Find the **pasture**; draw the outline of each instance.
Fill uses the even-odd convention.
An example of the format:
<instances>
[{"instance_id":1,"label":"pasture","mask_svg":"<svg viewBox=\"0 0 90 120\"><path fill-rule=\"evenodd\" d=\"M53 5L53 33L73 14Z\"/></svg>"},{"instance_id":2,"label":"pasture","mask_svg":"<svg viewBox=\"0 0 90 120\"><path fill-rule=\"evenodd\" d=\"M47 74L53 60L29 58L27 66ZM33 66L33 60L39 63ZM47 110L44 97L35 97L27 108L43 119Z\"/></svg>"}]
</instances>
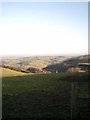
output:
<instances>
[{"instance_id":1,"label":"pasture","mask_svg":"<svg viewBox=\"0 0 90 120\"><path fill-rule=\"evenodd\" d=\"M10 74L6 76L5 72L2 77L2 94L3 94L2 98L3 104L2 103L3 111L2 110L3 119L9 118L7 119L37 119L39 118L43 120L44 119L60 119L65 120L69 119L69 120L75 117L75 119L79 119L79 118L83 120L83 119L87 120L88 118L88 73L60 73L36 74L30 74L18 75L12 75L12 73L8 73ZM77 92L75 100L72 99L72 83L74 83L76 82L78 87L77 90L79 92ZM76 118L73 114L73 117L72 115L74 108L77 109L77 112L75 111ZM72 107L72 103L74 101L75 102ZM76 104L77 107L73 107Z\"/></svg>"}]
</instances>

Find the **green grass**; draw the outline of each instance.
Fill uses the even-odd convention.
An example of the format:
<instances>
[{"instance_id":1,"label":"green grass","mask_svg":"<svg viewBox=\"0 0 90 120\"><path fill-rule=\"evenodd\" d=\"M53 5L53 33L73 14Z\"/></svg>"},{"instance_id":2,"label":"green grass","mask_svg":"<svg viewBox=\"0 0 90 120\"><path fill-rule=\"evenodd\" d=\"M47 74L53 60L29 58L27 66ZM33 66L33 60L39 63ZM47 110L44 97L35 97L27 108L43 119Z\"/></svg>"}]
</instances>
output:
<instances>
[{"instance_id":1,"label":"green grass","mask_svg":"<svg viewBox=\"0 0 90 120\"><path fill-rule=\"evenodd\" d=\"M61 73L55 74L35 74L31 75L4 77L4 75L2 80L3 94L3 118L13 118L11 119L18 118L42 118L55 118L64 119L66 120L71 118L71 86L72 82L77 82L78 85L81 90L78 94L77 97L78 97L77 101L78 107L78 112L80 112L82 108L82 110L86 111L88 110L87 103L87 97L84 95L86 95L88 91L87 89L88 85L87 76L89 74L85 73ZM87 116L85 115L83 116L82 114L81 118L85 118L85 120L87 119ZM81 92L81 91L85 93L84 94L82 93ZM84 86L84 90L83 88L82 86ZM85 100L83 99L84 97L85 99Z\"/></svg>"},{"instance_id":2,"label":"green grass","mask_svg":"<svg viewBox=\"0 0 90 120\"><path fill-rule=\"evenodd\" d=\"M7 77L3 78L3 94L7 94L9 95L13 94L17 94L25 92L31 91L35 90L33 91L40 91L44 90L45 91L56 92L56 89L58 92L59 88L58 90L59 86L62 90L62 87L66 87L64 86L67 85L68 81L64 82L64 85L63 82L60 80L59 79L64 76L65 76L63 73L61 74L41 74L37 75L39 74L31 75L20 76L12 77Z\"/></svg>"}]
</instances>

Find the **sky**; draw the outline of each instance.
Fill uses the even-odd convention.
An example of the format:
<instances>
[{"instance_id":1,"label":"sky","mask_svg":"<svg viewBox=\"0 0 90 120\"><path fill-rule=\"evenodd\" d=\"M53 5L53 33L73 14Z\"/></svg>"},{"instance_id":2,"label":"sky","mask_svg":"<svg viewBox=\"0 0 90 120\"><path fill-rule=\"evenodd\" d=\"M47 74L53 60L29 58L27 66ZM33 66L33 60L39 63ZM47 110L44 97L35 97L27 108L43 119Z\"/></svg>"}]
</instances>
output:
<instances>
[{"instance_id":1,"label":"sky","mask_svg":"<svg viewBox=\"0 0 90 120\"><path fill-rule=\"evenodd\" d=\"M0 34L1 32L0 39L0 55L48 55L75 54L87 54L88 52L88 3L82 2L71 2L73 3L67 2L60 2L54 2L48 3L50 2L43 3L37 2L39 3L17 3L7 3L3 2L5 3L0 4L0 11L1 9L0 16Z\"/></svg>"}]
</instances>

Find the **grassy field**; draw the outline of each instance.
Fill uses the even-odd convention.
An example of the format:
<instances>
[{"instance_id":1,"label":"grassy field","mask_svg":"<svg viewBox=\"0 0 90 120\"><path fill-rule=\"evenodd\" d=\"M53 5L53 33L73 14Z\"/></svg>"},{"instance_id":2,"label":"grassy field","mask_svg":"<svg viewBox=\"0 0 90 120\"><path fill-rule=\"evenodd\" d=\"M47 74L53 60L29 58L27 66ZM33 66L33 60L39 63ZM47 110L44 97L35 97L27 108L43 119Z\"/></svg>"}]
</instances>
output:
<instances>
[{"instance_id":1,"label":"grassy field","mask_svg":"<svg viewBox=\"0 0 90 120\"><path fill-rule=\"evenodd\" d=\"M71 119L72 115L71 108L72 110L71 102L72 104L72 94L71 96L72 90L72 83L77 83L79 89L77 89L78 93L76 97L77 99L76 98L77 113L74 113L77 115L76 118L79 118L87 120L89 118L87 117L88 111L88 102L87 104L88 98L88 86L87 73L62 73L54 74L56 73L50 74L26 74L21 76L21 73L19 76L18 73L15 77L15 73L13 76L11 72L7 76L5 75L7 74L3 73L2 85L3 95L2 99L3 101L3 119L9 118L7 119L10 119L11 117L12 120L16 118L16 119L20 118L21 119L36 119L41 118L42 120L46 118L54 119L55 118L66 120Z\"/></svg>"},{"instance_id":2,"label":"grassy field","mask_svg":"<svg viewBox=\"0 0 90 120\"><path fill-rule=\"evenodd\" d=\"M25 73L19 72L12 70L4 68L1 68L0 66L0 74L1 72L0 77L2 76L4 77L15 76L20 76L25 75Z\"/></svg>"}]
</instances>

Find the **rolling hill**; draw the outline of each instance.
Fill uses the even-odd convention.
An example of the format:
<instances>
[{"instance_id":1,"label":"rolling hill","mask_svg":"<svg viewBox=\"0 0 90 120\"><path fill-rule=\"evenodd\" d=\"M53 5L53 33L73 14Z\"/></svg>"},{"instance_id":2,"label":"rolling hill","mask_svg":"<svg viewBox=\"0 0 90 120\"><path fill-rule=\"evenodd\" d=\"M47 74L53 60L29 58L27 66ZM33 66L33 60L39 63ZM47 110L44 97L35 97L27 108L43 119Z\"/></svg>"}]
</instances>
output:
<instances>
[{"instance_id":1,"label":"rolling hill","mask_svg":"<svg viewBox=\"0 0 90 120\"><path fill-rule=\"evenodd\" d=\"M62 72L67 72L67 71L71 69L69 68L73 68L78 71L81 70L90 70L90 55L82 55L84 56L73 57L65 60L60 63L57 63L53 65L49 65L46 67L42 69L45 70L53 72L57 72L55 71Z\"/></svg>"},{"instance_id":2,"label":"rolling hill","mask_svg":"<svg viewBox=\"0 0 90 120\"><path fill-rule=\"evenodd\" d=\"M20 72L6 68L0 68L0 72L2 70L2 80L2 108L3 106L2 115L2 120L11 119L11 120L16 119L47 119L60 119L67 120L67 119L71 120L71 115L73 119L78 120L76 119L84 120L88 120L88 110L89 110L87 101L89 100L88 89L88 73L71 73L65 72L59 73L35 74L28 74ZM82 63L87 64L87 56L79 56L81 57L70 58L66 60L60 62L57 58L58 63L53 62L52 64L50 60L50 63L48 67L53 65L53 69L51 68L52 73L54 71L52 70L57 70L61 69L62 70L59 65L62 65L63 68L71 65L71 66L76 67L80 64ZM20 62L21 58L19 58L15 61L17 61ZM10 58L7 63L7 66L9 62L10 62ZM15 60L15 58L11 60L11 62ZM56 60L56 57L51 60ZM28 60L29 62L29 58L25 58ZM34 58L34 60L36 59L38 58ZM46 59L44 58L44 60L48 60ZM58 69L57 69L57 65L58 65ZM15 62L15 66L16 64L16 62ZM69 65L68 66L64 66L67 65ZM72 108L72 113L71 111Z\"/></svg>"},{"instance_id":3,"label":"rolling hill","mask_svg":"<svg viewBox=\"0 0 90 120\"><path fill-rule=\"evenodd\" d=\"M70 56L38 56L22 57L13 57L15 58L11 57L10 58L8 57L3 57L2 60L2 65L0 65L4 68L7 68L13 70L21 72L30 73L38 73L53 72L84 72L90 70L90 55L81 55L83 56L78 56L74 57Z\"/></svg>"},{"instance_id":4,"label":"rolling hill","mask_svg":"<svg viewBox=\"0 0 90 120\"><path fill-rule=\"evenodd\" d=\"M14 57L3 57L2 60L2 64L1 65L2 67L12 69L18 71L27 71L27 69L30 70L29 68L36 69L40 69L38 71L42 70L45 66L46 67L51 64L52 65L58 63L59 63L64 60L70 57L64 56L31 56L29 57L19 57L21 58L17 57L16 58Z\"/></svg>"}]
</instances>

